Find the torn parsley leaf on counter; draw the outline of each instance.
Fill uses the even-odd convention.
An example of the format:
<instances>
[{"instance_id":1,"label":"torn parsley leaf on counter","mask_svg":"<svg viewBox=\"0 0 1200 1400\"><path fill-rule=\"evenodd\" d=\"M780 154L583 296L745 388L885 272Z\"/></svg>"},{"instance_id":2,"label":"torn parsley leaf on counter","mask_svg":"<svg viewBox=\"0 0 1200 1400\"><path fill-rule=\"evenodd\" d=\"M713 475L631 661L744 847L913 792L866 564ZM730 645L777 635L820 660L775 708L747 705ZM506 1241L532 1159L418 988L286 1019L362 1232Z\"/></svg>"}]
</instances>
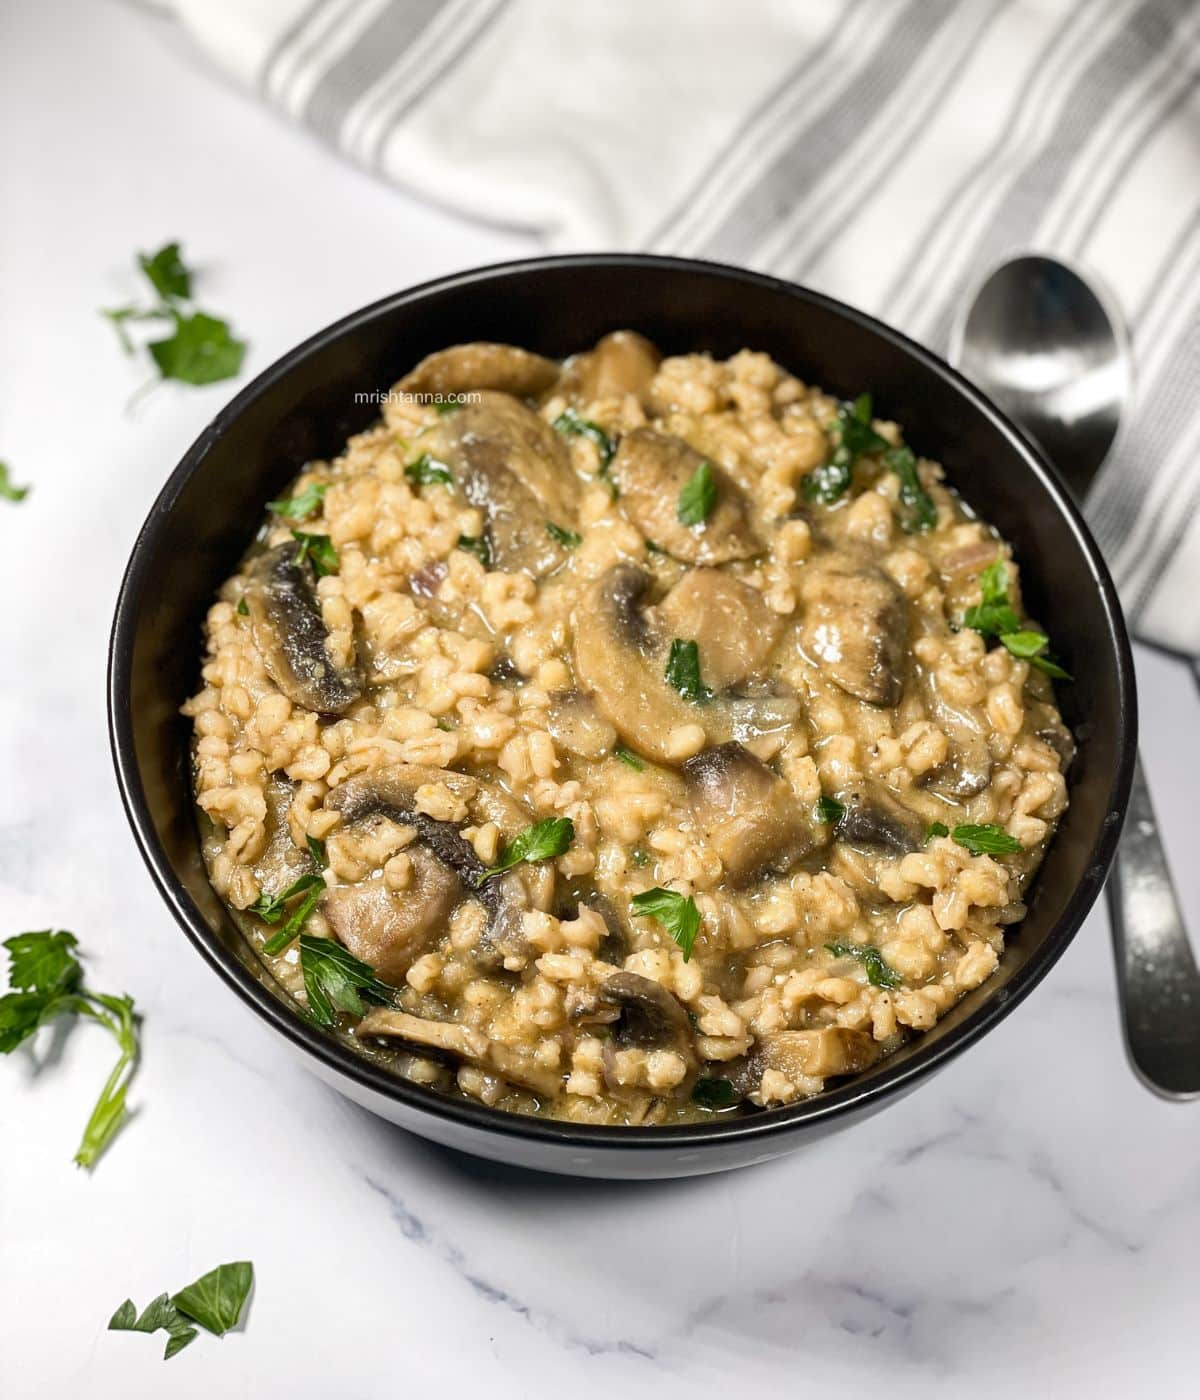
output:
<instances>
[{"instance_id":1,"label":"torn parsley leaf on counter","mask_svg":"<svg viewBox=\"0 0 1200 1400\"><path fill-rule=\"evenodd\" d=\"M336 573L340 566L340 559L329 535L307 533L294 529L290 532L299 545L294 562L299 565L304 563L306 559L310 560L317 578Z\"/></svg>"},{"instance_id":2,"label":"torn parsley leaf on counter","mask_svg":"<svg viewBox=\"0 0 1200 1400\"><path fill-rule=\"evenodd\" d=\"M123 349L130 355L136 348L126 328L134 322L164 322L171 333L145 344L162 378L200 386L236 376L240 370L247 344L235 338L227 321L192 306L192 273L183 262L178 242L171 242L152 254L138 253L138 265L158 299L156 304L127 306L105 310L101 313L112 322Z\"/></svg>"},{"instance_id":3,"label":"torn parsley leaf on counter","mask_svg":"<svg viewBox=\"0 0 1200 1400\"><path fill-rule=\"evenodd\" d=\"M513 840L505 845L496 864L486 869L478 879L477 885L482 885L488 880L522 862L534 862L554 858L564 853L572 843L575 834L573 821L569 818L547 818L522 830Z\"/></svg>"},{"instance_id":4,"label":"torn parsley leaf on counter","mask_svg":"<svg viewBox=\"0 0 1200 1400\"><path fill-rule=\"evenodd\" d=\"M77 1164L91 1169L110 1143L126 1118L126 1092L135 1069L139 1050L133 999L94 992L82 985L82 967L74 951L78 941L67 931L46 930L18 934L4 941L10 960L9 979L12 990L0 998L0 1054L10 1053L58 1014L84 1015L105 1027L115 1039L121 1052L88 1121L75 1158Z\"/></svg>"},{"instance_id":5,"label":"torn parsley leaf on counter","mask_svg":"<svg viewBox=\"0 0 1200 1400\"><path fill-rule=\"evenodd\" d=\"M950 833L953 840L974 855L987 854L1012 854L1020 852L1022 848L1020 841L1009 834L1001 825L993 824L957 824Z\"/></svg>"},{"instance_id":6,"label":"torn parsley leaf on counter","mask_svg":"<svg viewBox=\"0 0 1200 1400\"><path fill-rule=\"evenodd\" d=\"M4 462L0 460L0 498L16 503L20 502L27 497L31 489L29 485L18 485L11 481L9 466Z\"/></svg>"},{"instance_id":7,"label":"torn parsley leaf on counter","mask_svg":"<svg viewBox=\"0 0 1200 1400\"><path fill-rule=\"evenodd\" d=\"M665 930L682 950L685 963L689 960L700 927L701 917L694 898L659 886L634 896L630 901L631 909L636 916L654 918Z\"/></svg>"},{"instance_id":8,"label":"torn parsley leaf on counter","mask_svg":"<svg viewBox=\"0 0 1200 1400\"><path fill-rule=\"evenodd\" d=\"M394 1003L396 990L379 979L369 965L356 958L341 944L334 939L302 934L300 938L300 964L310 1012L316 1022L326 1028L334 1026L336 1010L360 1017L365 1014L363 1000L380 1006Z\"/></svg>"},{"instance_id":9,"label":"torn parsley leaf on counter","mask_svg":"<svg viewBox=\"0 0 1200 1400\"><path fill-rule=\"evenodd\" d=\"M704 460L682 489L677 501L677 519L686 526L697 526L706 521L716 502L717 490L711 464Z\"/></svg>"},{"instance_id":10,"label":"torn parsley leaf on counter","mask_svg":"<svg viewBox=\"0 0 1200 1400\"><path fill-rule=\"evenodd\" d=\"M1013 654L1053 678L1071 680L1069 673L1045 654L1049 644L1049 638L1040 631L1022 626L1010 601L1008 573L1004 559L997 559L979 574L981 595L980 603L967 608L963 616L964 625L988 637L995 637Z\"/></svg>"},{"instance_id":11,"label":"torn parsley leaf on counter","mask_svg":"<svg viewBox=\"0 0 1200 1400\"><path fill-rule=\"evenodd\" d=\"M825 945L826 951L836 957L851 957L857 960L863 965L869 983L873 986L886 989L893 989L903 985L903 977L887 963L879 949L872 945L859 945L842 941L828 943Z\"/></svg>"},{"instance_id":12,"label":"torn parsley leaf on counter","mask_svg":"<svg viewBox=\"0 0 1200 1400\"><path fill-rule=\"evenodd\" d=\"M567 407L553 422L552 427L557 431L567 436L581 436L593 442L599 454L601 474L608 470L616 449L616 445L612 437L596 423L581 416L575 408Z\"/></svg>"},{"instance_id":13,"label":"torn parsley leaf on counter","mask_svg":"<svg viewBox=\"0 0 1200 1400\"><path fill-rule=\"evenodd\" d=\"M684 699L696 704L704 704L712 699L712 691L701 679L698 645L695 640L672 639L665 672L666 680Z\"/></svg>"},{"instance_id":14,"label":"torn parsley leaf on counter","mask_svg":"<svg viewBox=\"0 0 1200 1400\"><path fill-rule=\"evenodd\" d=\"M125 1300L110 1319L107 1330L151 1333L161 1330L168 1334L163 1359L170 1359L196 1338L199 1328L220 1337L238 1324L254 1282L253 1264L248 1261L237 1261L219 1266L173 1295L161 1294L148 1305L140 1315L130 1299Z\"/></svg>"}]
</instances>

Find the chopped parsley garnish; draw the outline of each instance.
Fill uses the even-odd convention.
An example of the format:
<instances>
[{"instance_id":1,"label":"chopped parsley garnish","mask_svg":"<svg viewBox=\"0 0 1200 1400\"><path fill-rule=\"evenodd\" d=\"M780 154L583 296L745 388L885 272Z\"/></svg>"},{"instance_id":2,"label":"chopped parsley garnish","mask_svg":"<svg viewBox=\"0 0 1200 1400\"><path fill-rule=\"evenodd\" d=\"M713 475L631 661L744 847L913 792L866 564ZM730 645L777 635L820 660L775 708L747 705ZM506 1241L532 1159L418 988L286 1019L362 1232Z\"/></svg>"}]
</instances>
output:
<instances>
[{"instance_id":1,"label":"chopped parsley garnish","mask_svg":"<svg viewBox=\"0 0 1200 1400\"><path fill-rule=\"evenodd\" d=\"M4 941L10 959L9 978L11 990L0 999L0 1054L10 1053L53 1018L62 1014L83 1015L101 1024L116 1040L120 1053L88 1121L74 1159L77 1164L91 1169L110 1143L126 1118L126 1092L137 1062L139 1048L133 999L94 992L82 985L82 967L75 954L77 940L70 932L46 930L18 934Z\"/></svg>"},{"instance_id":2,"label":"chopped parsley garnish","mask_svg":"<svg viewBox=\"0 0 1200 1400\"><path fill-rule=\"evenodd\" d=\"M552 521L546 521L546 531L554 541L566 549L573 550L582 542L582 536L577 532L561 527Z\"/></svg>"},{"instance_id":3,"label":"chopped parsley garnish","mask_svg":"<svg viewBox=\"0 0 1200 1400\"><path fill-rule=\"evenodd\" d=\"M613 750L613 755L623 763L635 771L644 771L645 764L641 757L622 743L617 743Z\"/></svg>"},{"instance_id":4,"label":"chopped parsley garnish","mask_svg":"<svg viewBox=\"0 0 1200 1400\"><path fill-rule=\"evenodd\" d=\"M477 881L478 885L522 862L535 862L557 857L568 849L574 838L574 826L571 818L547 818L522 830L513 840L505 845L496 864L484 871Z\"/></svg>"},{"instance_id":5,"label":"chopped parsley garnish","mask_svg":"<svg viewBox=\"0 0 1200 1400\"><path fill-rule=\"evenodd\" d=\"M457 548L474 555L486 571L491 568L492 560L489 540L486 535L471 537L460 535L457 544Z\"/></svg>"},{"instance_id":6,"label":"chopped parsley garnish","mask_svg":"<svg viewBox=\"0 0 1200 1400\"><path fill-rule=\"evenodd\" d=\"M306 835L306 844L314 869L300 876L277 895L271 896L264 892L245 911L259 917L269 924L275 924L283 917L287 905L297 896L302 894L306 897L294 909L281 929L263 944L263 952L272 956L279 954L301 933L326 887L321 873L328 865L324 842Z\"/></svg>"},{"instance_id":7,"label":"chopped parsley garnish","mask_svg":"<svg viewBox=\"0 0 1200 1400\"><path fill-rule=\"evenodd\" d=\"M729 1079L714 1077L704 1077L697 1080L693 1088L691 1097L693 1102L707 1109L716 1110L732 1107L741 1100Z\"/></svg>"},{"instance_id":8,"label":"chopped parsley garnish","mask_svg":"<svg viewBox=\"0 0 1200 1400\"><path fill-rule=\"evenodd\" d=\"M1040 631L1023 627L1010 601L1007 569L1003 559L998 559L980 572L979 581L981 593L981 602L966 609L963 620L965 625L987 637L995 637L1014 655L1053 678L1070 680L1071 676L1056 662L1044 654L1049 644L1049 638Z\"/></svg>"},{"instance_id":9,"label":"chopped parsley garnish","mask_svg":"<svg viewBox=\"0 0 1200 1400\"><path fill-rule=\"evenodd\" d=\"M678 495L677 516L679 522L687 526L696 526L706 521L716 503L717 491L711 464L703 461Z\"/></svg>"},{"instance_id":10,"label":"chopped parsley garnish","mask_svg":"<svg viewBox=\"0 0 1200 1400\"><path fill-rule=\"evenodd\" d=\"M239 599L236 609L236 613L240 616L249 616L249 609L245 597Z\"/></svg>"},{"instance_id":11,"label":"chopped parsley garnish","mask_svg":"<svg viewBox=\"0 0 1200 1400\"><path fill-rule=\"evenodd\" d=\"M901 975L886 962L880 950L872 945L859 945L842 941L826 943L825 949L835 957L853 957L863 965L869 983L873 986L888 989L893 989L904 984Z\"/></svg>"},{"instance_id":12,"label":"chopped parsley garnish","mask_svg":"<svg viewBox=\"0 0 1200 1400\"><path fill-rule=\"evenodd\" d=\"M694 640L673 639L671 643L665 674L666 680L684 699L696 704L704 704L712 699L712 691L702 682L700 668L698 645Z\"/></svg>"},{"instance_id":13,"label":"chopped parsley garnish","mask_svg":"<svg viewBox=\"0 0 1200 1400\"><path fill-rule=\"evenodd\" d=\"M295 558L295 564L302 565L307 558L312 564L315 575L319 578L335 573L340 566L339 555L329 536L325 534L312 534L293 529L291 533L299 545Z\"/></svg>"},{"instance_id":14,"label":"chopped parsley garnish","mask_svg":"<svg viewBox=\"0 0 1200 1400\"><path fill-rule=\"evenodd\" d=\"M821 824L833 825L845 815L845 805L832 797L822 795L816 802L814 810L816 821Z\"/></svg>"},{"instance_id":15,"label":"chopped parsley garnish","mask_svg":"<svg viewBox=\"0 0 1200 1400\"><path fill-rule=\"evenodd\" d=\"M266 955L274 956L282 953L296 937L301 934L321 897L325 888L324 881L318 876L306 876L304 887L306 892L303 899L295 908L279 931L264 943L263 950Z\"/></svg>"},{"instance_id":16,"label":"chopped parsley garnish","mask_svg":"<svg viewBox=\"0 0 1200 1400\"><path fill-rule=\"evenodd\" d=\"M267 503L267 509L278 516L289 519L302 520L314 514L320 507L324 497L329 488L327 483L311 483L293 497L275 500Z\"/></svg>"},{"instance_id":17,"label":"chopped parsley garnish","mask_svg":"<svg viewBox=\"0 0 1200 1400\"><path fill-rule=\"evenodd\" d=\"M305 840L310 856L318 870L324 870L329 866L324 841L307 834Z\"/></svg>"},{"instance_id":18,"label":"chopped parsley garnish","mask_svg":"<svg viewBox=\"0 0 1200 1400\"><path fill-rule=\"evenodd\" d=\"M274 897L261 892L257 900L247 907L247 912L255 915L270 924L275 924L282 918L287 904L296 896L324 883L320 875L313 873L307 873L299 877Z\"/></svg>"},{"instance_id":19,"label":"chopped parsley garnish","mask_svg":"<svg viewBox=\"0 0 1200 1400\"><path fill-rule=\"evenodd\" d=\"M164 1359L170 1359L196 1338L198 1326L219 1337L238 1324L254 1281L253 1265L248 1261L239 1261L219 1266L172 1296L162 1293L139 1315L130 1298L124 1301L109 1321L108 1330L150 1333L161 1330L168 1333Z\"/></svg>"},{"instance_id":20,"label":"chopped parsley garnish","mask_svg":"<svg viewBox=\"0 0 1200 1400\"><path fill-rule=\"evenodd\" d=\"M680 948L685 962L689 960L700 926L700 914L693 897L659 887L655 887L631 898L631 909L636 916L654 918L665 930Z\"/></svg>"},{"instance_id":21,"label":"chopped parsley garnish","mask_svg":"<svg viewBox=\"0 0 1200 1400\"><path fill-rule=\"evenodd\" d=\"M432 405L436 413L440 416L444 416L454 412L461 408L467 400L459 395L443 398L438 398L433 401Z\"/></svg>"},{"instance_id":22,"label":"chopped parsley garnish","mask_svg":"<svg viewBox=\"0 0 1200 1400\"><path fill-rule=\"evenodd\" d=\"M449 467L432 457L428 452L424 452L405 467L405 476L413 483L419 485L441 484L453 486L453 477Z\"/></svg>"},{"instance_id":23,"label":"chopped parsley garnish","mask_svg":"<svg viewBox=\"0 0 1200 1400\"><path fill-rule=\"evenodd\" d=\"M1020 852L1022 848L1021 843L999 825L994 824L966 824L956 825L950 834L955 842L965 848L973 855L988 854L1008 854Z\"/></svg>"},{"instance_id":24,"label":"chopped parsley garnish","mask_svg":"<svg viewBox=\"0 0 1200 1400\"><path fill-rule=\"evenodd\" d=\"M927 844L933 839L940 837L945 837L950 834L948 826L944 823L936 820L927 827L924 838L924 843Z\"/></svg>"},{"instance_id":25,"label":"chopped parsley garnish","mask_svg":"<svg viewBox=\"0 0 1200 1400\"><path fill-rule=\"evenodd\" d=\"M123 349L130 354L136 350L127 328L130 323L159 322L170 326L171 334L145 345L162 377L194 385L204 385L235 376L240 370L247 345L234 337L227 321L196 309L192 302L192 274L182 260L179 243L173 241L152 254L138 253L138 265L158 300L154 304L125 306L101 312L113 323Z\"/></svg>"},{"instance_id":26,"label":"chopped parsley garnish","mask_svg":"<svg viewBox=\"0 0 1200 1400\"><path fill-rule=\"evenodd\" d=\"M23 501L29 493L31 487L27 485L17 485L10 480L10 470L7 464L0 460L0 498L16 503Z\"/></svg>"},{"instance_id":27,"label":"chopped parsley garnish","mask_svg":"<svg viewBox=\"0 0 1200 1400\"><path fill-rule=\"evenodd\" d=\"M871 428L872 410L871 394L863 393L852 403L843 403L839 408L836 422L840 432L840 441L828 460L804 477L804 491L807 499L829 504L840 498L851 486L853 468L859 457L870 452L886 452L890 444Z\"/></svg>"},{"instance_id":28,"label":"chopped parsley garnish","mask_svg":"<svg viewBox=\"0 0 1200 1400\"><path fill-rule=\"evenodd\" d=\"M335 1010L360 1017L366 1013L363 1001L385 1006L394 1002L396 990L379 979L370 966L356 958L336 940L302 934L300 938L300 963L311 1016L318 1024L328 1028L335 1024Z\"/></svg>"},{"instance_id":29,"label":"chopped parsley garnish","mask_svg":"<svg viewBox=\"0 0 1200 1400\"><path fill-rule=\"evenodd\" d=\"M915 456L908 447L890 448L885 454L885 461L888 467L899 478L899 499L905 509L901 517L902 528L909 533L925 532L937 524L937 508L932 498L925 490L920 480Z\"/></svg>"},{"instance_id":30,"label":"chopped parsley garnish","mask_svg":"<svg viewBox=\"0 0 1200 1400\"><path fill-rule=\"evenodd\" d=\"M555 419L552 425L555 430L567 436L581 436L591 441L596 446L599 456L601 473L606 472L613 458L616 446L613 438L594 422L584 418L572 407L568 407Z\"/></svg>"}]
</instances>

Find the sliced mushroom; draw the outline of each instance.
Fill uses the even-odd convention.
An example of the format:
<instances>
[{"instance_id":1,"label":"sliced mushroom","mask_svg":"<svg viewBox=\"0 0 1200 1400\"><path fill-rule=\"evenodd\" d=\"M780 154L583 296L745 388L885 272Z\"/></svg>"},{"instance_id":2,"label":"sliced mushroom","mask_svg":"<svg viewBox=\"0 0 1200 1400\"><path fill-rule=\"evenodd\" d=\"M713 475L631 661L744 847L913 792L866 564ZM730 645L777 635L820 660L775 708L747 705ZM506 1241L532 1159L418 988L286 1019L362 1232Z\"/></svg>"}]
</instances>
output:
<instances>
[{"instance_id":1,"label":"sliced mushroom","mask_svg":"<svg viewBox=\"0 0 1200 1400\"><path fill-rule=\"evenodd\" d=\"M345 667L336 666L328 651L329 633L323 621L311 563L296 563L298 547L290 542L259 555L249 568L244 594L255 641L269 675L291 702L321 714L342 714L363 694L363 674L357 660Z\"/></svg>"},{"instance_id":2,"label":"sliced mushroom","mask_svg":"<svg viewBox=\"0 0 1200 1400\"><path fill-rule=\"evenodd\" d=\"M641 427L623 436L610 469L619 487L621 508L646 537L675 557L689 563L714 564L753 557L764 548L751 526L748 499L740 486L716 463L709 462L716 488L716 501L706 520L692 526L683 524L678 517L679 495L707 459L681 439Z\"/></svg>"},{"instance_id":3,"label":"sliced mushroom","mask_svg":"<svg viewBox=\"0 0 1200 1400\"><path fill-rule=\"evenodd\" d=\"M840 795L846 810L836 823L835 834L839 839L851 844L886 848L898 854L906 854L921 849L924 841L924 825L919 818L878 784L867 782L851 792Z\"/></svg>"},{"instance_id":4,"label":"sliced mushroom","mask_svg":"<svg viewBox=\"0 0 1200 1400\"><path fill-rule=\"evenodd\" d=\"M683 1057L687 1068L684 1080L671 1091L674 1096L686 1097L698 1072L699 1066L690 1023L685 1009L675 996L659 983L635 973L622 971L610 975L601 986L598 993L600 1004L618 1010L604 1051L605 1079L610 1091L619 1092L622 1087L613 1076L615 1052L622 1049L671 1050Z\"/></svg>"},{"instance_id":5,"label":"sliced mushroom","mask_svg":"<svg viewBox=\"0 0 1200 1400\"><path fill-rule=\"evenodd\" d=\"M904 599L888 578L874 570L847 572L811 566L803 572L801 587L804 615L800 635L801 645L829 679L849 695L872 705L894 707L899 701L902 689L902 667L907 641L907 617Z\"/></svg>"},{"instance_id":6,"label":"sliced mushroom","mask_svg":"<svg viewBox=\"0 0 1200 1400\"><path fill-rule=\"evenodd\" d=\"M267 808L266 825L266 845L252 869L261 891L276 892L284 889L300 876L311 871L312 863L307 851L297 847L292 837L288 816L296 785L275 773L267 783L264 794Z\"/></svg>"},{"instance_id":7,"label":"sliced mushroom","mask_svg":"<svg viewBox=\"0 0 1200 1400\"><path fill-rule=\"evenodd\" d=\"M643 606L652 581L648 573L629 565L616 565L590 588L573 620L575 673L579 685L593 696L600 712L613 724L625 743L653 760L671 763L670 732L689 725L701 725L708 743L718 743L730 738L732 721L727 704L690 702L666 682L665 669L671 638L650 609ZM701 651L702 676L705 657Z\"/></svg>"},{"instance_id":8,"label":"sliced mushroom","mask_svg":"<svg viewBox=\"0 0 1200 1400\"><path fill-rule=\"evenodd\" d=\"M527 572L537 579L559 567L569 554L547 531L548 522L569 530L575 523L578 483L570 465L569 453L562 436L519 400L507 394L486 392L448 416L420 438L420 447L449 467L457 487L468 502L484 511L493 564L499 569Z\"/></svg>"},{"instance_id":9,"label":"sliced mushroom","mask_svg":"<svg viewBox=\"0 0 1200 1400\"><path fill-rule=\"evenodd\" d=\"M993 761L986 728L982 721L967 711L948 702L941 694L934 674L927 673L924 680L924 692L928 716L948 738L950 749L949 759L922 777L922 787L949 800L970 798L983 791L991 780Z\"/></svg>"},{"instance_id":10,"label":"sliced mushroom","mask_svg":"<svg viewBox=\"0 0 1200 1400\"><path fill-rule=\"evenodd\" d=\"M491 1041L481 1032L473 1028L412 1015L393 1008L380 1007L371 1009L355 1027L355 1035L360 1038L375 1037L399 1040L405 1044L425 1047L476 1066L545 1097L554 1097L561 1090L562 1078L559 1073L536 1064L531 1057L510 1046Z\"/></svg>"},{"instance_id":11,"label":"sliced mushroom","mask_svg":"<svg viewBox=\"0 0 1200 1400\"><path fill-rule=\"evenodd\" d=\"M578 402L589 403L598 399L633 394L644 402L661 358L659 351L650 341L636 332L621 329L603 337L592 350L572 358L565 367L561 388Z\"/></svg>"},{"instance_id":12,"label":"sliced mushroom","mask_svg":"<svg viewBox=\"0 0 1200 1400\"><path fill-rule=\"evenodd\" d=\"M706 682L717 689L732 689L760 674L780 634L782 619L769 608L761 592L731 575L711 568L690 568L664 598L659 609L674 636L697 640L704 657Z\"/></svg>"},{"instance_id":13,"label":"sliced mushroom","mask_svg":"<svg viewBox=\"0 0 1200 1400\"><path fill-rule=\"evenodd\" d=\"M741 745L731 742L707 749L682 764L694 816L707 841L720 858L731 883L741 885L768 868L783 871L819 843L810 816L802 810L792 787Z\"/></svg>"},{"instance_id":14,"label":"sliced mushroom","mask_svg":"<svg viewBox=\"0 0 1200 1400\"><path fill-rule=\"evenodd\" d=\"M552 695L547 718L547 730L559 745L577 756L594 761L612 751L616 741L616 731L612 724L599 713L592 698L578 690Z\"/></svg>"},{"instance_id":15,"label":"sliced mushroom","mask_svg":"<svg viewBox=\"0 0 1200 1400\"><path fill-rule=\"evenodd\" d=\"M416 841L405 848L413 867L412 883L402 891L391 891L380 877L328 889L321 906L340 942L391 981L400 982L415 958L444 935L451 913L465 899L477 900L486 911L486 924L476 955L480 962L498 971L509 960L522 961L526 953L520 917L530 909L550 909L554 893L554 869L547 864L522 865L478 886L485 866L456 824L431 817L417 808L417 791L425 785L444 784L467 805L469 822L494 822L508 839L526 824L520 808L498 789L462 774L415 765L398 764L381 771L353 778L335 788L324 801L327 808L341 813L346 826L382 815L416 830Z\"/></svg>"},{"instance_id":16,"label":"sliced mushroom","mask_svg":"<svg viewBox=\"0 0 1200 1400\"><path fill-rule=\"evenodd\" d=\"M867 1032L837 1027L826 1027L818 1029L779 1031L766 1036L755 1052L753 1059L759 1071L770 1069L778 1071L794 1082L801 1077L826 1078L832 1076L856 1073L867 1068L879 1058L880 1047Z\"/></svg>"},{"instance_id":17,"label":"sliced mushroom","mask_svg":"<svg viewBox=\"0 0 1200 1400\"><path fill-rule=\"evenodd\" d=\"M445 396L477 391L494 390L520 397L536 397L554 384L559 374L559 366L556 362L515 346L491 342L472 342L458 345L434 352L425 358L398 383L397 388L400 393Z\"/></svg>"}]
</instances>

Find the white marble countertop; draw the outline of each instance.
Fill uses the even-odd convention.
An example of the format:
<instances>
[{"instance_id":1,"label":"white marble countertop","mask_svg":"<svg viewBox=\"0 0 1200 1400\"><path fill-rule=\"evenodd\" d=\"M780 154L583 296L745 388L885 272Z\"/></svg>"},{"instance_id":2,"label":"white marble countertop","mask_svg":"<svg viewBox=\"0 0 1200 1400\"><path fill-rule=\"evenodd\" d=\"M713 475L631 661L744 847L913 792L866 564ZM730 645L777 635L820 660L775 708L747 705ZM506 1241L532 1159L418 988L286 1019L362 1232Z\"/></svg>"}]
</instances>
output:
<instances>
[{"instance_id":1,"label":"white marble countertop","mask_svg":"<svg viewBox=\"0 0 1200 1400\"><path fill-rule=\"evenodd\" d=\"M2 505L0 883L4 934L54 924L78 933L95 986L132 993L145 1016L143 1065L131 1094L136 1116L91 1178L70 1164L78 1134L112 1057L108 1038L87 1025L0 1062L0 1391L6 1400L289 1395L497 1397L815 1393L995 1396L1195 1395L1199 1365L1200 1108L1164 1105L1135 1084L1121 1052L1105 913L1097 909L1049 979L1011 1019L900 1106L795 1157L739 1174L646 1187L537 1179L451 1156L368 1116L307 1075L201 962L165 911L136 853L117 799L105 733L103 674L110 607L135 531L170 467L233 389L160 389L126 412L140 379L95 311L133 293L132 252L178 236L203 271L202 294L252 339L248 374L341 313L431 275L531 250L519 235L470 227L376 185L191 64L143 18L117 6L55 0L0 12L0 455L35 491L19 509ZM1143 748L1186 905L1200 926L1200 864L1194 852L1200 698L1182 665L1142 651ZM127 1294L142 1304L226 1259L253 1258L258 1282L245 1330L220 1342L204 1337L164 1370L160 1339L106 1333L106 1319Z\"/></svg>"}]
</instances>

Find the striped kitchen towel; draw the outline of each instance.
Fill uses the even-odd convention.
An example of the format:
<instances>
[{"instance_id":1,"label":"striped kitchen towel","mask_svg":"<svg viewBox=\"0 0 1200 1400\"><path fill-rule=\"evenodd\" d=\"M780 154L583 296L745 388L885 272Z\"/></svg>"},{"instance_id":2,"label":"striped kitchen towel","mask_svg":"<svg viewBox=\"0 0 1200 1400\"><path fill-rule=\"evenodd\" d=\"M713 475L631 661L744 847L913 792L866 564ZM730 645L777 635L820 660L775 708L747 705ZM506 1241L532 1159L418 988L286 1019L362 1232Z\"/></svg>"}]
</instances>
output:
<instances>
[{"instance_id":1,"label":"striped kitchen towel","mask_svg":"<svg viewBox=\"0 0 1200 1400\"><path fill-rule=\"evenodd\" d=\"M1141 636L1200 654L1200 48L1198 0L645 0L167 0L176 18L221 67L348 157L413 191L475 217L533 229L554 249L654 249L744 264L815 287L870 311L944 353L956 307L985 270L1008 253L1036 248L1072 260L1105 283L1130 323L1137 370L1137 404L1092 491L1088 511Z\"/></svg>"}]
</instances>

